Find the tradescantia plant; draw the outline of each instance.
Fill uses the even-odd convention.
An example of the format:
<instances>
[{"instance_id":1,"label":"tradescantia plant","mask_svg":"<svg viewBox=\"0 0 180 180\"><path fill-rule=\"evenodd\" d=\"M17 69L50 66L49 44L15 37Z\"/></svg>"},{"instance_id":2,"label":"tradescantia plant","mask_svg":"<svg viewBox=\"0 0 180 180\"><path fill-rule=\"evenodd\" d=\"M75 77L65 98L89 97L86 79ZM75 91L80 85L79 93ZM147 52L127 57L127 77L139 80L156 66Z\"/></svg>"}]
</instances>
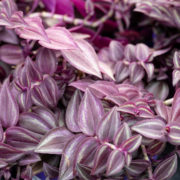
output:
<instances>
[{"instance_id":1,"label":"tradescantia plant","mask_svg":"<svg viewBox=\"0 0 180 180\"><path fill-rule=\"evenodd\" d=\"M1 0L0 5L0 136L0 180L43 179L39 173L43 172L46 179L71 180L166 180L171 179L178 174L178 160L180 153L180 55L179 47L180 37L179 31L180 3L176 0L85 0L23 0Z\"/></svg>"}]
</instances>

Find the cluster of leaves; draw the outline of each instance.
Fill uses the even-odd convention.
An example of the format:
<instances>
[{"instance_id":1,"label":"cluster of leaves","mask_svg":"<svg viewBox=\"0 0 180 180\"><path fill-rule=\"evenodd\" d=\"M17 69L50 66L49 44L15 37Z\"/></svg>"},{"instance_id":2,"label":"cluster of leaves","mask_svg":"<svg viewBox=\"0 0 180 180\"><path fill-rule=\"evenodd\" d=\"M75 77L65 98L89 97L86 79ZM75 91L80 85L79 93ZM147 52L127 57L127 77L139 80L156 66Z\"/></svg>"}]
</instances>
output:
<instances>
[{"instance_id":1,"label":"cluster of leaves","mask_svg":"<svg viewBox=\"0 0 180 180\"><path fill-rule=\"evenodd\" d=\"M47 179L57 178L61 180L81 179L86 180L122 180L126 179L151 180L166 180L171 178L177 170L180 151L180 56L179 48L180 38L179 30L180 26L180 3L176 0L65 0L15 0L1 0L0 5L0 141L0 178L5 180L38 179L37 174L43 171Z\"/></svg>"}]
</instances>

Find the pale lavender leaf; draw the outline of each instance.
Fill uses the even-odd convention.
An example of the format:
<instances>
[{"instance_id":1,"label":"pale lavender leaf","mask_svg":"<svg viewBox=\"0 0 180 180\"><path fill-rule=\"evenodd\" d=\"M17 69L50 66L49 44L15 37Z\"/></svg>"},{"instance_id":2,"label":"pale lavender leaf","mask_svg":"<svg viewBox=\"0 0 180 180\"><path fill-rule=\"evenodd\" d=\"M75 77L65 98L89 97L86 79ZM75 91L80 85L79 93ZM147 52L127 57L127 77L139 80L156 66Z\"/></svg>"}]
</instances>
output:
<instances>
[{"instance_id":1,"label":"pale lavender leaf","mask_svg":"<svg viewBox=\"0 0 180 180\"><path fill-rule=\"evenodd\" d=\"M107 176L111 176L120 174L121 171L125 164L125 159L123 153L117 149L118 150L114 149L116 150L113 150L110 154L108 158L107 165L106 174Z\"/></svg>"},{"instance_id":2,"label":"pale lavender leaf","mask_svg":"<svg viewBox=\"0 0 180 180\"><path fill-rule=\"evenodd\" d=\"M173 176L177 169L177 155L175 154L166 159L161 162L156 168L153 174L154 174L155 179L160 180L170 179Z\"/></svg>"},{"instance_id":3,"label":"pale lavender leaf","mask_svg":"<svg viewBox=\"0 0 180 180\"><path fill-rule=\"evenodd\" d=\"M30 151L34 150L37 145L38 145L39 141L40 140L36 139L31 132L31 131L28 130L21 127L11 127L6 130L6 143L14 147L19 150L26 151Z\"/></svg>"},{"instance_id":4,"label":"pale lavender leaf","mask_svg":"<svg viewBox=\"0 0 180 180\"><path fill-rule=\"evenodd\" d=\"M102 118L104 114L104 110L100 100L95 96L93 95L89 89L87 89L83 97L79 108L78 115L78 124L81 131L86 134L90 136L92 136L95 134L96 128L96 127L98 123Z\"/></svg>"},{"instance_id":5,"label":"pale lavender leaf","mask_svg":"<svg viewBox=\"0 0 180 180\"><path fill-rule=\"evenodd\" d=\"M113 142L114 140L114 145L118 147L125 141L131 137L131 131L127 123L125 121L120 127L114 137Z\"/></svg>"},{"instance_id":6,"label":"pale lavender leaf","mask_svg":"<svg viewBox=\"0 0 180 180\"><path fill-rule=\"evenodd\" d=\"M86 138L83 134L78 134L80 135L75 135L74 138L73 138L68 142L67 143L63 151L62 157L60 162L59 173L59 180L69 180L73 178L74 177L73 172L73 166L76 155L76 151L77 151L79 146L80 146L82 141Z\"/></svg>"},{"instance_id":7,"label":"pale lavender leaf","mask_svg":"<svg viewBox=\"0 0 180 180\"><path fill-rule=\"evenodd\" d=\"M57 59L54 51L49 49L44 48L40 48L38 51L36 59L36 62L37 66L41 73L46 74L48 74L53 75L57 68L58 61Z\"/></svg>"},{"instance_id":8,"label":"pale lavender leaf","mask_svg":"<svg viewBox=\"0 0 180 180\"><path fill-rule=\"evenodd\" d=\"M92 175L96 175L104 173L106 169L106 165L108 157L111 151L111 149L106 145L103 145L99 146L96 152L94 159L94 164L93 168L91 172Z\"/></svg>"},{"instance_id":9,"label":"pale lavender leaf","mask_svg":"<svg viewBox=\"0 0 180 180\"><path fill-rule=\"evenodd\" d=\"M135 151L139 148L140 145L142 140L142 136L140 135L136 135L134 136L133 136L130 138L126 140L122 143L121 147L123 150L124 151L129 152L127 153L131 153Z\"/></svg>"},{"instance_id":10,"label":"pale lavender leaf","mask_svg":"<svg viewBox=\"0 0 180 180\"><path fill-rule=\"evenodd\" d=\"M2 45L0 48L0 59L4 62L8 64L12 64L15 65L20 63L24 61L24 57L23 52L21 48L19 46L6 44L7 45Z\"/></svg>"},{"instance_id":11,"label":"pale lavender leaf","mask_svg":"<svg viewBox=\"0 0 180 180\"><path fill-rule=\"evenodd\" d=\"M35 150L35 152L39 153L56 154L62 154L64 146L66 145L67 141L71 139L73 136L73 134L65 128L57 128L50 130L41 140L39 144Z\"/></svg>"},{"instance_id":12,"label":"pale lavender leaf","mask_svg":"<svg viewBox=\"0 0 180 180\"><path fill-rule=\"evenodd\" d=\"M1 111L0 115L0 119L2 126L6 128L16 125L18 121L19 115L19 110L18 105L15 98L12 93L10 89L9 80L10 79L6 79L3 83L3 84L0 91L0 107Z\"/></svg>"},{"instance_id":13,"label":"pale lavender leaf","mask_svg":"<svg viewBox=\"0 0 180 180\"><path fill-rule=\"evenodd\" d=\"M1 31L0 36L0 41L7 43L14 44L18 44L18 40L17 36L13 30L9 29L5 29Z\"/></svg>"},{"instance_id":14,"label":"pale lavender leaf","mask_svg":"<svg viewBox=\"0 0 180 180\"><path fill-rule=\"evenodd\" d=\"M74 40L72 35L71 34L66 28L62 27L51 27L45 30L45 31L48 37L48 40L43 40L43 39L39 41L39 43L40 45L49 49L60 50L68 50L67 52L73 49L78 49L78 48Z\"/></svg>"},{"instance_id":15,"label":"pale lavender leaf","mask_svg":"<svg viewBox=\"0 0 180 180\"><path fill-rule=\"evenodd\" d=\"M96 132L98 139L100 139L103 143L104 141L111 142L113 141L113 138L115 134L119 128L121 124L120 114L121 113L117 112L116 107L113 108L103 117L101 121L97 127Z\"/></svg>"},{"instance_id":16,"label":"pale lavender leaf","mask_svg":"<svg viewBox=\"0 0 180 180\"><path fill-rule=\"evenodd\" d=\"M107 95L105 98L105 99L114 103L119 106L120 106L129 100L127 96L125 95L127 94L119 94L117 95Z\"/></svg>"},{"instance_id":17,"label":"pale lavender leaf","mask_svg":"<svg viewBox=\"0 0 180 180\"><path fill-rule=\"evenodd\" d=\"M148 107L144 106L140 106L139 108L138 106L138 115L139 117L148 118L153 118L154 116L154 114L152 110Z\"/></svg>"},{"instance_id":18,"label":"pale lavender leaf","mask_svg":"<svg viewBox=\"0 0 180 180\"><path fill-rule=\"evenodd\" d=\"M140 134L148 138L156 139L160 139L164 137L165 133L165 124L161 119L155 118L153 119L151 119L143 120L139 122L137 122L133 127L132 125L132 130L139 133Z\"/></svg>"},{"instance_id":19,"label":"pale lavender leaf","mask_svg":"<svg viewBox=\"0 0 180 180\"><path fill-rule=\"evenodd\" d=\"M71 50L64 50L62 53L65 59L71 64L78 69L86 73L94 75L100 78L102 77L100 71L98 62L99 62L98 56L93 48L87 41L83 40L76 40L76 44L78 45L79 49Z\"/></svg>"},{"instance_id":20,"label":"pale lavender leaf","mask_svg":"<svg viewBox=\"0 0 180 180\"><path fill-rule=\"evenodd\" d=\"M79 132L81 131L78 125L78 111L81 99L80 93L77 89L71 98L68 104L66 111L66 116L65 114L66 120L66 124L69 130L71 130L73 132Z\"/></svg>"},{"instance_id":21,"label":"pale lavender leaf","mask_svg":"<svg viewBox=\"0 0 180 180\"><path fill-rule=\"evenodd\" d=\"M114 40L110 42L109 47L109 51L111 60L116 62L117 61L122 60L124 56L124 48L122 44L119 42Z\"/></svg>"}]
</instances>

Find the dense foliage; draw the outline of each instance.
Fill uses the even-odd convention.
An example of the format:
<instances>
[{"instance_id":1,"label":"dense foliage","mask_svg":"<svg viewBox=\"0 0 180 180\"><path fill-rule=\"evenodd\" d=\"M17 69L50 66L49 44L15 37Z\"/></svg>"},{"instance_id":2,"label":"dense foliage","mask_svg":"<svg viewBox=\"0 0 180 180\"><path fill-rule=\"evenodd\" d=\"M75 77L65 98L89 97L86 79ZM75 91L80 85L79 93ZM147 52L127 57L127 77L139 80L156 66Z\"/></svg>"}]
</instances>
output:
<instances>
[{"instance_id":1,"label":"dense foliage","mask_svg":"<svg viewBox=\"0 0 180 180\"><path fill-rule=\"evenodd\" d=\"M1 0L0 5L0 180L38 179L37 174L43 171L47 179L57 178L59 180L144 180L169 180L175 173L178 166L178 157L180 153L180 34L180 0Z\"/></svg>"}]
</instances>

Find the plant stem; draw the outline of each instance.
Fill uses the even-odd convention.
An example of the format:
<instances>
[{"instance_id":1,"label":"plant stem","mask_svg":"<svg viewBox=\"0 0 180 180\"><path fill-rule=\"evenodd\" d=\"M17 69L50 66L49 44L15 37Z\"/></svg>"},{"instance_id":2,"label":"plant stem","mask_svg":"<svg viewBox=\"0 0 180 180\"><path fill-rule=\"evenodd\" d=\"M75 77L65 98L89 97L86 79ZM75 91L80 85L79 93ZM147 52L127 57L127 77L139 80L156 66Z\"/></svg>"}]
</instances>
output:
<instances>
[{"instance_id":1,"label":"plant stem","mask_svg":"<svg viewBox=\"0 0 180 180\"><path fill-rule=\"evenodd\" d=\"M51 18L61 21L65 21L63 22L75 25L81 25L90 27L95 28L102 24L110 18L111 18L114 13L114 10L115 6L119 0L115 0L114 4L113 2L108 12L104 16L99 19L95 21L90 21L86 19L82 19L70 17L66 15L54 14L47 12L34 13L29 16L32 17L41 16L43 18Z\"/></svg>"},{"instance_id":2,"label":"plant stem","mask_svg":"<svg viewBox=\"0 0 180 180\"><path fill-rule=\"evenodd\" d=\"M153 180L153 176L152 171L151 162L147 154L147 153L145 145L141 145L142 150L144 157L144 159L148 161L150 164L150 166L148 168L148 173L149 179Z\"/></svg>"}]
</instances>

